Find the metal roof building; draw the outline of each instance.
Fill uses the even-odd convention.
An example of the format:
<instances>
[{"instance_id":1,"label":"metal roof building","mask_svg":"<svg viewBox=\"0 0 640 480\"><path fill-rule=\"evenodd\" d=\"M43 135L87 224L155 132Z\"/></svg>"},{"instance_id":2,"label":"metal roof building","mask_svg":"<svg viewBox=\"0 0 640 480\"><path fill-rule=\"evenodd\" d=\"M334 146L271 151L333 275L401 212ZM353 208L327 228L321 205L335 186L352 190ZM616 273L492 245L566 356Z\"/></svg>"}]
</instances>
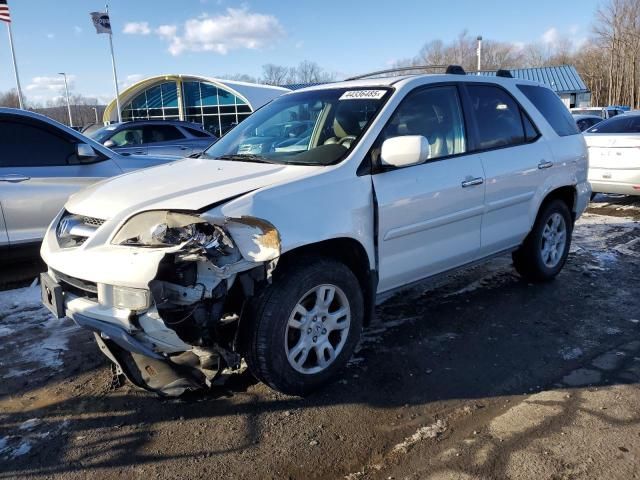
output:
<instances>
[{"instance_id":1,"label":"metal roof building","mask_svg":"<svg viewBox=\"0 0 640 480\"><path fill-rule=\"evenodd\" d=\"M508 69L508 70L514 78L533 81L541 83L555 91L569 108L590 106L591 94L586 85L573 65L562 65L557 66L532 68ZM480 71L479 75L495 76L496 71Z\"/></svg>"}]
</instances>

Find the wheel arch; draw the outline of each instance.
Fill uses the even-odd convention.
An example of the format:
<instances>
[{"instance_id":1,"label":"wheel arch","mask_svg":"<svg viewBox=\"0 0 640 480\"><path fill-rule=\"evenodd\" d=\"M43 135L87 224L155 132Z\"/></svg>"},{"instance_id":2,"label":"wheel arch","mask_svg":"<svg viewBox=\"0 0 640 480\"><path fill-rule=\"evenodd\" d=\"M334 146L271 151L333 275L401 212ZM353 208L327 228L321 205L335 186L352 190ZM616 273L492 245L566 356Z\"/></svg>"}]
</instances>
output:
<instances>
[{"instance_id":1,"label":"wheel arch","mask_svg":"<svg viewBox=\"0 0 640 480\"><path fill-rule=\"evenodd\" d=\"M573 222L575 222L577 215L576 206L578 193L576 187L572 185L566 185L552 190L544 197L537 210L536 218L545 206L556 199L562 200L568 207L572 217Z\"/></svg>"},{"instance_id":2,"label":"wheel arch","mask_svg":"<svg viewBox=\"0 0 640 480\"><path fill-rule=\"evenodd\" d=\"M278 268L292 262L301 257L317 256L334 259L346 265L356 276L362 290L364 302L364 326L369 325L373 317L378 280L377 271L370 267L371 263L365 248L360 242L352 238L344 237L339 237L312 243L297 247L282 254L278 262Z\"/></svg>"}]
</instances>

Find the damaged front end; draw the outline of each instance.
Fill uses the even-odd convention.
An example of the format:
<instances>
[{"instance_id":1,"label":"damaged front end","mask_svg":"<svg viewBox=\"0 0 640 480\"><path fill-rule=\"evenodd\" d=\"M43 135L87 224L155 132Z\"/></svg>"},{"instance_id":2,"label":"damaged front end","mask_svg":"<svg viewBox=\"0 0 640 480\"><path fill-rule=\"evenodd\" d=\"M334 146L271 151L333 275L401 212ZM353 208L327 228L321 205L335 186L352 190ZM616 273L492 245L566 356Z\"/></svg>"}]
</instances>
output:
<instances>
[{"instance_id":1,"label":"damaged front end","mask_svg":"<svg viewBox=\"0 0 640 480\"><path fill-rule=\"evenodd\" d=\"M164 395L174 396L188 390L211 386L225 369L240 369L239 335L245 301L253 295L261 282L269 281L280 255L280 236L274 226L263 220L251 217L206 219L190 213L154 211L141 213L129 220L113 239L114 244L147 248L167 248L167 252L159 263L156 276L149 283L150 300L147 310L132 313L129 321L158 355L141 355L96 334L100 348L134 384Z\"/></svg>"}]
</instances>

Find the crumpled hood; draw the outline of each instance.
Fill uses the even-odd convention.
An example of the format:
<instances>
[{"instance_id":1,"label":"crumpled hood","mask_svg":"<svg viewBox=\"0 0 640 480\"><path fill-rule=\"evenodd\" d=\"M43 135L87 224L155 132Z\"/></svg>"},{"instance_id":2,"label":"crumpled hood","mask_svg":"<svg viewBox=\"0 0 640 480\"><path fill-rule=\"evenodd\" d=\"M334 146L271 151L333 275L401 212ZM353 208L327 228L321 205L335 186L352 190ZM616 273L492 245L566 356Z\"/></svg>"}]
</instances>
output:
<instances>
[{"instance_id":1,"label":"crumpled hood","mask_svg":"<svg viewBox=\"0 0 640 480\"><path fill-rule=\"evenodd\" d=\"M150 168L138 170L99 182L71 196L65 207L70 212L102 219L109 219L118 213L128 210L132 212L145 210L160 209L198 210L208 205L264 187L304 176L323 167L268 164L248 162L194 159L186 159Z\"/></svg>"}]
</instances>

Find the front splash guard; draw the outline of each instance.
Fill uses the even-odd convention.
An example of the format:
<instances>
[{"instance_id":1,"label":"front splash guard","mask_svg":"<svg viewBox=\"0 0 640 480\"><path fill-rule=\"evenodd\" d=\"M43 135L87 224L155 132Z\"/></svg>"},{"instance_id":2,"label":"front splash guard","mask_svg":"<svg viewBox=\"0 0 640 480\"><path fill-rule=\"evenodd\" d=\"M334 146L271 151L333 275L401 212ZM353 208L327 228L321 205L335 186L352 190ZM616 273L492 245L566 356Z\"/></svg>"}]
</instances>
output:
<instances>
[{"instance_id":1,"label":"front splash guard","mask_svg":"<svg viewBox=\"0 0 640 480\"><path fill-rule=\"evenodd\" d=\"M155 393L162 396L175 397L182 395L186 391L192 391L207 387L203 376L198 376L196 370L181 366L160 358L154 358L125 350L112 340L103 339L99 333L94 332L95 339L100 349L116 366L116 374L123 374L133 384L138 387Z\"/></svg>"}]
</instances>

